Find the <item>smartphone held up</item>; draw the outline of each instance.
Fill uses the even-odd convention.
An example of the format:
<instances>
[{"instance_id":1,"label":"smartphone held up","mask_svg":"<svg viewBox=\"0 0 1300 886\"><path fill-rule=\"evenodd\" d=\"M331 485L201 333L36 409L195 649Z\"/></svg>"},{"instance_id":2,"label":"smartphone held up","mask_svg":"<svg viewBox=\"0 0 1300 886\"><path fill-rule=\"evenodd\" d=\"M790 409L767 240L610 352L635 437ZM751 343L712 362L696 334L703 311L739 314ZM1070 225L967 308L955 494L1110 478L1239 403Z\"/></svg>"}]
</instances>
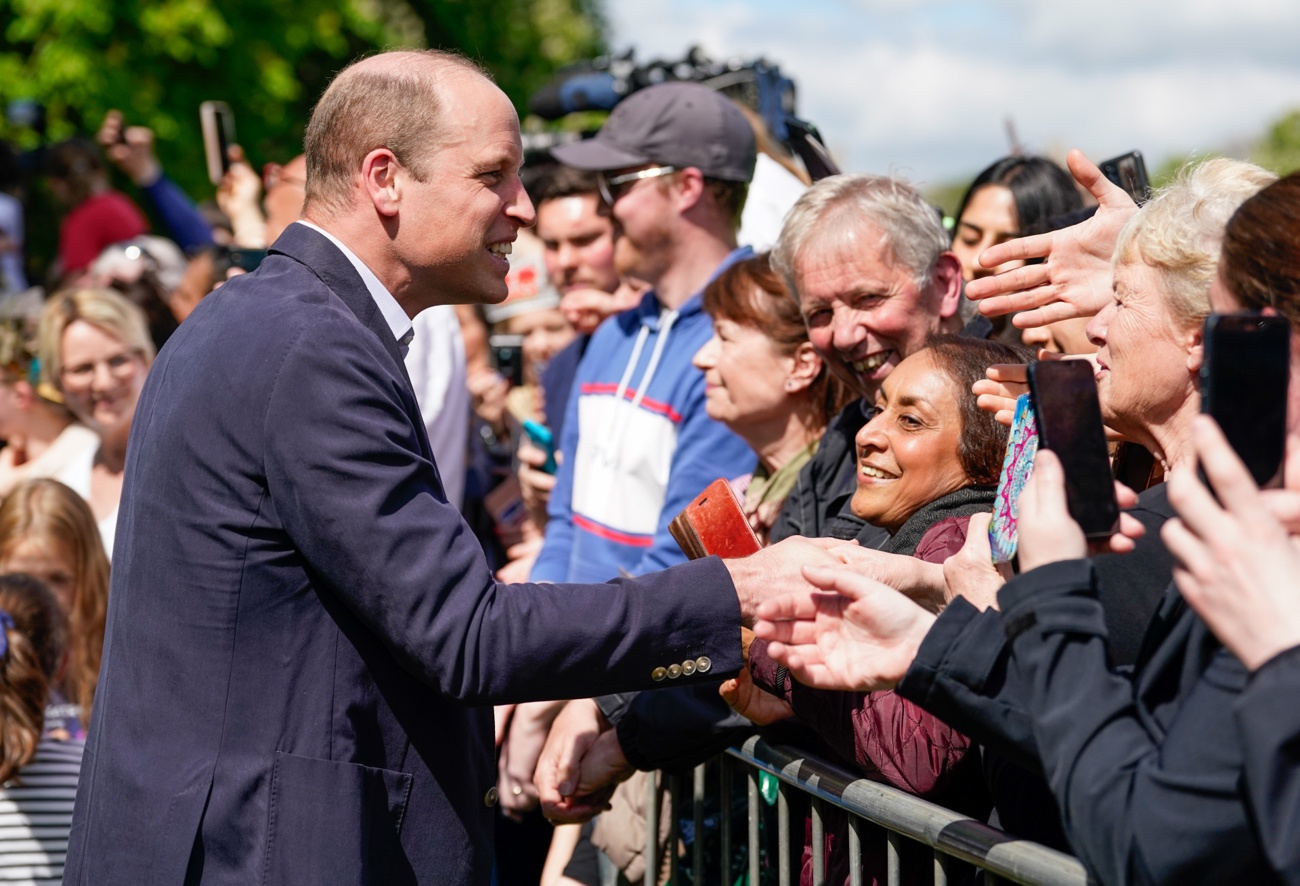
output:
<instances>
[{"instance_id":1,"label":"smartphone held up","mask_svg":"<svg viewBox=\"0 0 1300 886\"><path fill-rule=\"evenodd\" d=\"M208 175L213 185L219 185L230 167L229 146L235 142L235 133L233 115L228 105L220 101L205 101L200 106L200 116Z\"/></svg>"},{"instance_id":2,"label":"smartphone held up","mask_svg":"<svg viewBox=\"0 0 1300 886\"><path fill-rule=\"evenodd\" d=\"M1284 318L1251 313L1213 314L1206 319L1204 330L1204 357L1200 371L1201 411L1213 417L1260 487L1276 487L1282 485L1286 443L1287 399L1290 370L1290 326Z\"/></svg>"},{"instance_id":3,"label":"smartphone held up","mask_svg":"<svg viewBox=\"0 0 1300 886\"><path fill-rule=\"evenodd\" d=\"M1053 451L1061 463L1065 477L1067 504L1070 515L1089 538L1106 538L1115 532L1120 517L1092 364L1085 360L1039 361L1028 368L1030 394L1037 421L1040 448Z\"/></svg>"}]
</instances>

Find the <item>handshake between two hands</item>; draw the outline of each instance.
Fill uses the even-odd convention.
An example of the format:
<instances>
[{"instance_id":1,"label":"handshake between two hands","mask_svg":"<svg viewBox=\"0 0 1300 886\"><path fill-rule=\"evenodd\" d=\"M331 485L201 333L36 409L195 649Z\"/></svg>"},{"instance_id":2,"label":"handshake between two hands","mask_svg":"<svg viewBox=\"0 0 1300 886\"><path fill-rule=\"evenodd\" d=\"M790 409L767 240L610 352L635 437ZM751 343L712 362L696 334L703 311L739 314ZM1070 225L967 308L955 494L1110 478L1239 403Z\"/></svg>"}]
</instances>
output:
<instances>
[{"instance_id":1,"label":"handshake between two hands","mask_svg":"<svg viewBox=\"0 0 1300 886\"><path fill-rule=\"evenodd\" d=\"M893 688L905 673L940 610L959 595L981 609L996 605L997 591L1007 578L993 565L988 539L989 515L975 515L970 521L963 549L941 564L860 547L855 541L792 537L741 559L726 560L741 604L742 621L754 624L754 635L769 641L768 654L802 683L818 688L865 691ZM585 822L606 808L617 784L633 773L615 731L593 700L571 701L555 720L534 774L542 810L553 823ZM1069 518L1059 462L1044 452L1022 500L1022 567L1087 556L1090 549L1081 529ZM1128 551L1142 531L1141 523L1125 515L1118 532L1106 543L1110 550ZM1137 497L1121 487L1120 506L1131 507ZM722 693L733 702L737 687L730 680Z\"/></svg>"}]
</instances>

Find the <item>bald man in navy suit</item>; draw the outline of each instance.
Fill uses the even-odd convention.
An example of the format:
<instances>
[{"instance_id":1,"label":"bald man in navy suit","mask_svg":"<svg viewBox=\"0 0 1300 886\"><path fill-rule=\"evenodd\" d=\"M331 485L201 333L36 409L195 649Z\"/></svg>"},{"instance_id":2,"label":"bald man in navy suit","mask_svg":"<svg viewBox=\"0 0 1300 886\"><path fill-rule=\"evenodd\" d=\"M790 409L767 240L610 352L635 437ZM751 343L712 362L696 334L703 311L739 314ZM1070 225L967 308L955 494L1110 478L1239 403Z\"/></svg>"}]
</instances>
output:
<instances>
[{"instance_id":1,"label":"bald man in navy suit","mask_svg":"<svg viewBox=\"0 0 1300 886\"><path fill-rule=\"evenodd\" d=\"M472 63L442 52L400 52L373 56L344 69L323 96L308 126L306 219L286 229L256 273L234 279L202 302L158 356L141 396L127 460L102 672L79 790L65 877L66 883L489 883L494 782L491 703L574 696L658 686L651 672L680 663L684 681L733 672L741 666L739 627L764 593L800 582L799 565L830 556L803 540L743 561L702 560L651 576L596 585L498 585L459 513L447 503L402 360L413 316L428 305L503 300L509 245L534 214L517 176L523 157L517 118L507 98Z\"/></svg>"}]
</instances>

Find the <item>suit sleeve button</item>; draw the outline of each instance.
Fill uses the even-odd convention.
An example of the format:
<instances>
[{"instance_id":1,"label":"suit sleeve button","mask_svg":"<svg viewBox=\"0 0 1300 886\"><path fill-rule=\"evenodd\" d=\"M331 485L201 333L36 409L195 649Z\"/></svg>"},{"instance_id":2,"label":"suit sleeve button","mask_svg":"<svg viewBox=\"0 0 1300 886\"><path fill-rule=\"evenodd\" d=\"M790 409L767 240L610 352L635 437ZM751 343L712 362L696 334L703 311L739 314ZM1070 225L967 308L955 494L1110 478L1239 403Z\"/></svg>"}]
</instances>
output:
<instances>
[{"instance_id":1,"label":"suit sleeve button","mask_svg":"<svg viewBox=\"0 0 1300 886\"><path fill-rule=\"evenodd\" d=\"M688 659L681 664L681 671L683 675L689 676L695 673L697 669L697 663L693 660Z\"/></svg>"},{"instance_id":2,"label":"suit sleeve button","mask_svg":"<svg viewBox=\"0 0 1300 886\"><path fill-rule=\"evenodd\" d=\"M667 677L668 673L667 669L663 667L655 667L651 673L651 680L658 682L662 681Z\"/></svg>"},{"instance_id":3,"label":"suit sleeve button","mask_svg":"<svg viewBox=\"0 0 1300 886\"><path fill-rule=\"evenodd\" d=\"M712 665L711 659L706 656L700 656L695 663L696 670L700 673L706 673L711 669Z\"/></svg>"},{"instance_id":4,"label":"suit sleeve button","mask_svg":"<svg viewBox=\"0 0 1300 886\"><path fill-rule=\"evenodd\" d=\"M492 807L496 805L498 800L498 790L496 786L493 786L488 789L483 798L485 806Z\"/></svg>"},{"instance_id":5,"label":"suit sleeve button","mask_svg":"<svg viewBox=\"0 0 1300 886\"><path fill-rule=\"evenodd\" d=\"M682 669L680 665L676 664L671 664L668 669L668 677L671 679L677 679L682 673Z\"/></svg>"}]
</instances>

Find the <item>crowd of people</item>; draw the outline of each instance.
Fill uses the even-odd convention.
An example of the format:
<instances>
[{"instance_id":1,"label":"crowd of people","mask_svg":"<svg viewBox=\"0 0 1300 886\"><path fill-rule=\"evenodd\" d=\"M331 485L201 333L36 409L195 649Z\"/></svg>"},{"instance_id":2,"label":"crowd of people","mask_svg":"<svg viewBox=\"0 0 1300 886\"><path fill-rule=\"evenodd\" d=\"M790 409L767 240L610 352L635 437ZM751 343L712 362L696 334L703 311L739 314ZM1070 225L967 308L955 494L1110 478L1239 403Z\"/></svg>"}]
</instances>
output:
<instances>
[{"instance_id":1,"label":"crowd of people","mask_svg":"<svg viewBox=\"0 0 1300 886\"><path fill-rule=\"evenodd\" d=\"M37 178L0 173L0 515L0 879L64 882L436 882L599 886L669 870L671 803L647 820L647 779L701 762L757 730L803 745L861 774L1077 856L1102 884L1300 882L1296 719L1279 703L1300 674L1300 497L1300 383L1290 388L1291 443L1284 488L1259 490L1200 402L1205 320L1213 313L1266 312L1300 325L1300 179L1225 158L1192 164L1140 206L1082 155L1001 157L977 175L949 220L900 176L848 173L814 180L746 108L699 83L660 83L625 97L594 136L524 161L514 109L474 65L447 53L385 53L344 69L312 112L303 154L256 172L237 146L211 204L198 205L163 173L150 131L109 112L96 136L49 146ZM1113 455L1144 449L1154 465L1140 489L1116 488L1124 514L1109 540L1088 540L1069 513L1057 454L1040 450L1020 504L1015 566L993 564L988 531L1014 407L1036 360L1090 360ZM750 558L689 564L669 524L716 478L726 479L761 549ZM38 287L28 288L20 198L42 184L64 205L57 258ZM826 883L850 880L847 823L825 827ZM887 883L883 840L865 840L861 875ZM932 860L903 850L901 883L931 883ZM800 881L812 884L812 827L807 828ZM662 857L646 858L647 830L658 831Z\"/></svg>"}]
</instances>

